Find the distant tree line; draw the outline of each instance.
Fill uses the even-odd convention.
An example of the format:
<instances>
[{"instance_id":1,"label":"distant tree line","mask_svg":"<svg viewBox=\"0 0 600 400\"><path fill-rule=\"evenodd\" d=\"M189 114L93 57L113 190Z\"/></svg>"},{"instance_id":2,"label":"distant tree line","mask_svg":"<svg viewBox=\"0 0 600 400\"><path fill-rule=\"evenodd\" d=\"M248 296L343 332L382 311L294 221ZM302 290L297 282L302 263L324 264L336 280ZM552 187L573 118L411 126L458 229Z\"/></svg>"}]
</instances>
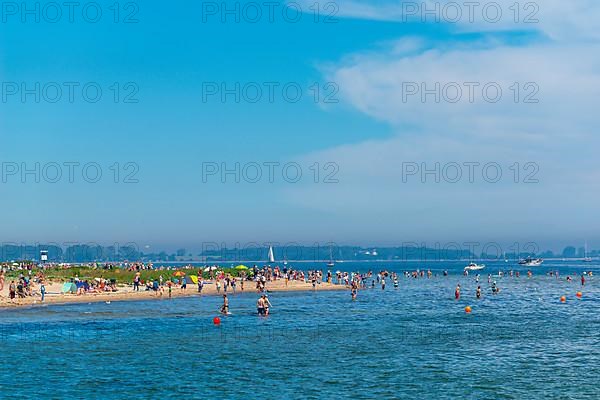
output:
<instances>
[{"instance_id":1,"label":"distant tree line","mask_svg":"<svg viewBox=\"0 0 600 400\"><path fill-rule=\"evenodd\" d=\"M47 251L48 261L69 263L82 262L97 262L154 261L158 262L193 261L200 261L208 263L223 263L243 261L268 262L268 248L264 246L249 246L245 248L219 248L215 246L194 255L184 249L179 249L175 252L144 253L134 244L115 246L88 245L80 244L63 247L56 245L27 245L5 244L0 246L0 261L40 260L40 251ZM600 251L596 250L585 252L584 248L577 249L569 245L558 255L549 250L536 254L527 253L477 254L466 249L450 248L432 248L414 245L391 247L329 246L296 246L274 247L274 254L277 264L287 260L325 262L342 260L355 261L387 260L392 261L415 260L426 261L484 259L504 259L514 260L532 256L546 258L573 258L587 256L595 257L600 255Z\"/></svg>"}]
</instances>

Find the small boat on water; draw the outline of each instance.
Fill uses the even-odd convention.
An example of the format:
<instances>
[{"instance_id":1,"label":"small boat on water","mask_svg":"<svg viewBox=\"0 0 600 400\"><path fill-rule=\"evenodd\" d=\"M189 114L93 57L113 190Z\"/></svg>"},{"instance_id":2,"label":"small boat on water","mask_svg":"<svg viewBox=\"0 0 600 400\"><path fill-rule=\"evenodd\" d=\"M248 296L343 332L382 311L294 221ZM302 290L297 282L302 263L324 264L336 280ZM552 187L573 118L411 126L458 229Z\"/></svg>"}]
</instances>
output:
<instances>
[{"instance_id":1,"label":"small boat on water","mask_svg":"<svg viewBox=\"0 0 600 400\"><path fill-rule=\"evenodd\" d=\"M539 258L533 259L535 258L528 257L527 258L519 261L518 264L524 266L529 266L527 267L534 266L539 266L543 263L543 259Z\"/></svg>"},{"instance_id":2,"label":"small boat on water","mask_svg":"<svg viewBox=\"0 0 600 400\"><path fill-rule=\"evenodd\" d=\"M485 265L483 264L477 264L472 262L467 266L463 269L466 271L474 271L481 270L485 268Z\"/></svg>"}]
</instances>

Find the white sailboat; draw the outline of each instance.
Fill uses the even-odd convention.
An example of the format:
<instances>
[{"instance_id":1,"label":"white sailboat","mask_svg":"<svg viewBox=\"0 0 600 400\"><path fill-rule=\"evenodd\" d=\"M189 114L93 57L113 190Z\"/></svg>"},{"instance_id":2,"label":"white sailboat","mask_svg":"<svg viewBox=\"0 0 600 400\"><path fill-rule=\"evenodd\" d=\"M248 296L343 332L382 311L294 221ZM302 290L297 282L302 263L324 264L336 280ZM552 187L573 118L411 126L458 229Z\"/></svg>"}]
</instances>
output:
<instances>
[{"instance_id":1,"label":"white sailboat","mask_svg":"<svg viewBox=\"0 0 600 400\"><path fill-rule=\"evenodd\" d=\"M333 258L331 245L330 247L330 260L327 264L328 267L334 267L335 265Z\"/></svg>"},{"instance_id":2,"label":"white sailboat","mask_svg":"<svg viewBox=\"0 0 600 400\"><path fill-rule=\"evenodd\" d=\"M269 248L268 257L268 259L270 263L274 263L275 261L274 257L273 248L271 245Z\"/></svg>"}]
</instances>

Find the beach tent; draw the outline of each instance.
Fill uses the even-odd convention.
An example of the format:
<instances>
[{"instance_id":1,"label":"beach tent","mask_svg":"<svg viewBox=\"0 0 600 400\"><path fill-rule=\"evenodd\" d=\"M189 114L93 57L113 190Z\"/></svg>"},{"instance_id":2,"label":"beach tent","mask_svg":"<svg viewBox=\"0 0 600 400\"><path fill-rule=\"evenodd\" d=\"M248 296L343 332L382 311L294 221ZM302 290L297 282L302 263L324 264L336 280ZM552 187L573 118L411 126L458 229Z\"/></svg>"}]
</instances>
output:
<instances>
[{"instance_id":1,"label":"beach tent","mask_svg":"<svg viewBox=\"0 0 600 400\"><path fill-rule=\"evenodd\" d=\"M64 293L75 293L77 292L77 288L75 284L70 282L66 282L68 283L64 283L61 292Z\"/></svg>"},{"instance_id":2,"label":"beach tent","mask_svg":"<svg viewBox=\"0 0 600 400\"><path fill-rule=\"evenodd\" d=\"M89 284L86 282L82 281L78 281L76 284L76 287L79 288L84 288L84 290L89 290Z\"/></svg>"},{"instance_id":3,"label":"beach tent","mask_svg":"<svg viewBox=\"0 0 600 400\"><path fill-rule=\"evenodd\" d=\"M197 278L195 283L192 278L190 277L192 276L188 276L186 277L182 277L182 282L184 281L188 284L193 284L197 283Z\"/></svg>"},{"instance_id":4,"label":"beach tent","mask_svg":"<svg viewBox=\"0 0 600 400\"><path fill-rule=\"evenodd\" d=\"M239 265L234 268L237 270L248 270L249 268L247 266L243 265Z\"/></svg>"}]
</instances>

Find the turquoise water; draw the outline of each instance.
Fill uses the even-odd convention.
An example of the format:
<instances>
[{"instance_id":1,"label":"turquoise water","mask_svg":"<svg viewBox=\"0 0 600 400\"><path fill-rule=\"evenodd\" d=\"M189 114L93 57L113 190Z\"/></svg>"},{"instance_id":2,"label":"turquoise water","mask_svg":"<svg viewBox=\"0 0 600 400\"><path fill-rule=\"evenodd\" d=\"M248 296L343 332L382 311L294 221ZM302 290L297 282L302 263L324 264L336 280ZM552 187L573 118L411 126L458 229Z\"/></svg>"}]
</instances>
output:
<instances>
[{"instance_id":1,"label":"turquoise water","mask_svg":"<svg viewBox=\"0 0 600 400\"><path fill-rule=\"evenodd\" d=\"M273 314L266 319L254 316L256 295L252 293L231 297L231 316L222 319L221 327L212 325L221 299L213 297L39 307L0 311L0 397L64 399L96 398L113 399L145 399L180 396L187 398L292 399L323 398L348 399L417 398L462 399L600 399L600 285L591 277L582 289L579 280L569 283L564 280L567 270L597 270L598 266L545 262L545 269L561 269L561 280L544 276L497 279L502 293L493 296L484 277L480 283L485 292L482 300L475 300L475 278L458 275L458 264L447 267L455 274L425 279L401 278L398 291L391 286L360 291L357 301L351 301L349 292L272 293ZM464 292L460 301L454 301L454 288L460 282ZM473 306L472 315L464 314L465 305ZM558 302L561 295L568 296L565 305ZM583 290L582 300L575 297L576 291Z\"/></svg>"}]
</instances>

